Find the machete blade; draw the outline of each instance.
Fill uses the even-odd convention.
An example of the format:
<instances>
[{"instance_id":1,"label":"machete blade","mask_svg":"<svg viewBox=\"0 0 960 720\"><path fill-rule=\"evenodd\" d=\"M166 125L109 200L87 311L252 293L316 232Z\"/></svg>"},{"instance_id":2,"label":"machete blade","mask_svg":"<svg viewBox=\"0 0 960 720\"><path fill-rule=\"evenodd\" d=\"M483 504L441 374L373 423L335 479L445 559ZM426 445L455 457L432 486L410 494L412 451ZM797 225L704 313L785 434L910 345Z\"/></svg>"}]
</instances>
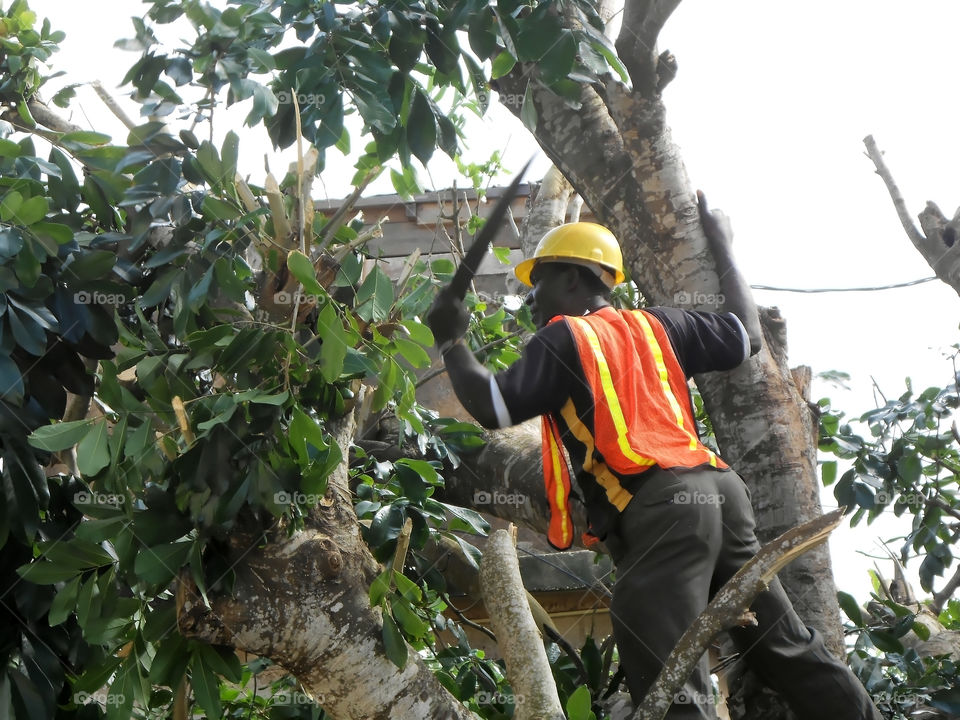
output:
<instances>
[{"instance_id":1,"label":"machete blade","mask_svg":"<svg viewBox=\"0 0 960 720\"><path fill-rule=\"evenodd\" d=\"M496 204L470 247L465 254L463 259L448 287L450 292L459 299L463 300L470 282L475 275L483 258L506 215L508 209L517 192L521 180L533 159L532 157L515 176Z\"/></svg>"}]
</instances>

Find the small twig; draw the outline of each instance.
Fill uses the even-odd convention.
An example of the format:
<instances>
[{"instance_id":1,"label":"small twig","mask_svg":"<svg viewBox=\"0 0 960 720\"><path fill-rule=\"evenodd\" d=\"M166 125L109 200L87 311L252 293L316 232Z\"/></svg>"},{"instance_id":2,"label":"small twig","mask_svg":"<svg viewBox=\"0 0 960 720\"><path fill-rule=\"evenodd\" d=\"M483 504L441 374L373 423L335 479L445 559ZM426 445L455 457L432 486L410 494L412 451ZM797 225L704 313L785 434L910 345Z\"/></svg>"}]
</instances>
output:
<instances>
[{"instance_id":1,"label":"small twig","mask_svg":"<svg viewBox=\"0 0 960 720\"><path fill-rule=\"evenodd\" d=\"M329 244L337 230L343 225L346 215L352 210L354 205L367 187L379 174L379 169L375 168L370 170L353 191L329 219L325 225L320 236L316 242L321 250Z\"/></svg>"},{"instance_id":2,"label":"small twig","mask_svg":"<svg viewBox=\"0 0 960 720\"><path fill-rule=\"evenodd\" d=\"M497 639L495 635L490 629L475 622L467 618L453 603L449 596L450 595L444 595L444 599L449 608L457 615L461 623L482 633L497 643Z\"/></svg>"},{"instance_id":3,"label":"small twig","mask_svg":"<svg viewBox=\"0 0 960 720\"><path fill-rule=\"evenodd\" d=\"M575 666L580 676L580 680L577 684L587 684L589 679L587 671L581 659L574 648L570 644L559 632L558 630L548 625L543 625L542 629L549 638L563 649Z\"/></svg>"},{"instance_id":4,"label":"small twig","mask_svg":"<svg viewBox=\"0 0 960 720\"><path fill-rule=\"evenodd\" d=\"M92 81L91 86L106 106L129 130L133 130L136 126L136 124L119 105L115 99L108 93L99 81Z\"/></svg>"}]
</instances>

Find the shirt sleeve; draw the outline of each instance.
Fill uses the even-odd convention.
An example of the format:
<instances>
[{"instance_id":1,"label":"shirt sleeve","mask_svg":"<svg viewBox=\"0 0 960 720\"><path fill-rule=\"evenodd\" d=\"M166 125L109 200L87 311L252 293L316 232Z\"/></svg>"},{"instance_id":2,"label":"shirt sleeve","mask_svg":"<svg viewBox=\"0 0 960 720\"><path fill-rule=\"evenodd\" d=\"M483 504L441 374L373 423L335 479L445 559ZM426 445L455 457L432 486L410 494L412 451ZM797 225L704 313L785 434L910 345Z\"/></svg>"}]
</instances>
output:
<instances>
[{"instance_id":1,"label":"shirt sleeve","mask_svg":"<svg viewBox=\"0 0 960 720\"><path fill-rule=\"evenodd\" d=\"M691 311L667 307L647 308L663 325L679 362L688 377L703 372L730 370L738 366L750 356L749 338L739 318L731 312L718 313L702 311Z\"/></svg>"},{"instance_id":2,"label":"shirt sleeve","mask_svg":"<svg viewBox=\"0 0 960 720\"><path fill-rule=\"evenodd\" d=\"M560 410L570 395L570 387L579 363L571 333L565 321L558 321L539 330L526 345L520 358L507 369L494 377L511 424L517 424L533 417ZM498 419L503 427L503 420L498 411Z\"/></svg>"}]
</instances>

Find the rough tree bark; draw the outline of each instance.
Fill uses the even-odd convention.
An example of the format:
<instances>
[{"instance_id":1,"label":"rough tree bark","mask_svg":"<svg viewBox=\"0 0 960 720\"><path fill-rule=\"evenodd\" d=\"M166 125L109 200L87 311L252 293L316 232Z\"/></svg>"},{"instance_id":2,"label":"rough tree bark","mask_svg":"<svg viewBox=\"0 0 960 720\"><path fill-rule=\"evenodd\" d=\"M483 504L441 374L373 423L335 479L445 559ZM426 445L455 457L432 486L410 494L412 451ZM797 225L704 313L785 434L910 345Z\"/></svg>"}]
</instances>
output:
<instances>
[{"instance_id":1,"label":"rough tree bark","mask_svg":"<svg viewBox=\"0 0 960 720\"><path fill-rule=\"evenodd\" d=\"M543 643L543 638L528 606L515 549L515 527L512 535L505 530L498 530L489 538L480 568L480 581L484 602L489 614L494 631L498 638L498 646L505 659L507 672L515 697L515 720L564 720L564 715Z\"/></svg>"},{"instance_id":2,"label":"rough tree bark","mask_svg":"<svg viewBox=\"0 0 960 720\"><path fill-rule=\"evenodd\" d=\"M719 287L716 271L699 224L696 201L678 150L672 143L660 90L675 70L671 57L656 53L658 31L680 1L628 0L618 49L634 83L631 89L611 77L582 89L580 109L574 109L530 80L531 68L520 65L498 81L502 95L516 97L530 86L538 121L535 134L539 144L595 213L621 240L626 261L639 288L650 303L711 310ZM761 543L820 514L819 485L816 469L816 423L787 363L782 319L770 310L765 319L765 349L737 371L696 378L715 428L722 455L742 474L752 492ZM805 622L819 630L834 653L844 652L835 591L827 548L818 548L785 570L781 579ZM517 115L520 108L507 105Z\"/></svg>"},{"instance_id":3,"label":"rough tree bark","mask_svg":"<svg viewBox=\"0 0 960 720\"><path fill-rule=\"evenodd\" d=\"M206 607L185 578L181 578L178 594L180 633L270 658L290 671L331 717L347 720L421 720L425 717L464 720L476 717L450 695L416 653L408 649L407 665L401 670L387 657L382 639L382 622L379 610L371 608L368 598L369 586L380 570L361 537L347 481L347 466L345 462L329 477L327 494L303 530L288 536L281 530L267 543L258 543L256 535L235 534L229 538L237 556L235 594L210 597L212 607ZM352 414L331 429L345 457L356 427Z\"/></svg>"}]
</instances>

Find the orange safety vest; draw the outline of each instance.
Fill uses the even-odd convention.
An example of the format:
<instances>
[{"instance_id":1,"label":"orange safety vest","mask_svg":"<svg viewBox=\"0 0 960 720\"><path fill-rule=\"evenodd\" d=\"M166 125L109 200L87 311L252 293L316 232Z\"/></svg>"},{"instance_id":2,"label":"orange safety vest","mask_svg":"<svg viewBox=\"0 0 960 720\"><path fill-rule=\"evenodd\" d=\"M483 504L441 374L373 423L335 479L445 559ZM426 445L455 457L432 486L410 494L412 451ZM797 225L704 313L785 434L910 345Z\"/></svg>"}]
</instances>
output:
<instances>
[{"instance_id":1,"label":"orange safety vest","mask_svg":"<svg viewBox=\"0 0 960 720\"><path fill-rule=\"evenodd\" d=\"M635 475L656 466L664 468L710 466L724 469L728 466L699 440L690 404L685 374L679 364L663 326L654 315L641 310L620 311L607 307L585 316L556 316L550 322L565 320L572 333L592 399L593 413L593 434L581 421L570 399L559 412L571 433L586 449L583 470L592 475L604 490L608 501L622 512L633 495L622 486L617 475ZM551 509L548 539L555 548L566 549L572 544L573 532L569 508L570 472L561 448L559 428L555 416L545 414L542 418L542 448L545 486Z\"/></svg>"}]
</instances>

